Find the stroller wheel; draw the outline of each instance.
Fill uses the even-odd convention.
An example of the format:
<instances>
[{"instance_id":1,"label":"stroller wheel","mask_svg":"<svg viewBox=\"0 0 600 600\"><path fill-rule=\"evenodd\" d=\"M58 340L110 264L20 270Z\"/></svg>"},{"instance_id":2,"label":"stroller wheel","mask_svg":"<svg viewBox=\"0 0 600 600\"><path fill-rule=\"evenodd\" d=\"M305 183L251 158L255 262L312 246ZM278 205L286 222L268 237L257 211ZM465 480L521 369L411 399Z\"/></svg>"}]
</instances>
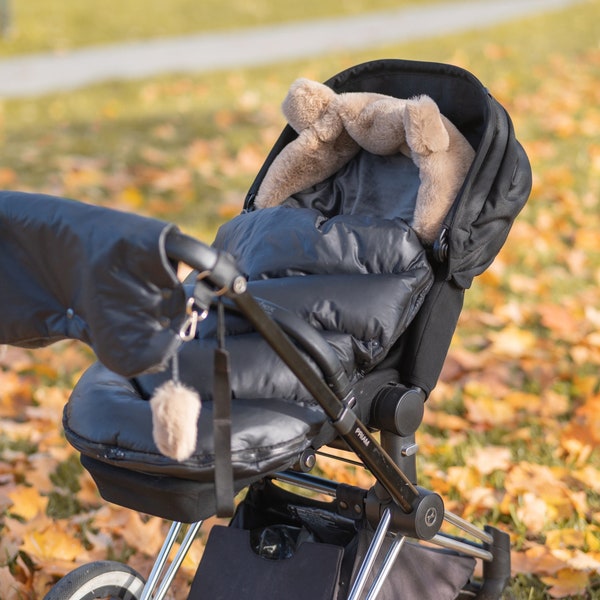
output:
<instances>
[{"instance_id":1,"label":"stroller wheel","mask_svg":"<svg viewBox=\"0 0 600 600\"><path fill-rule=\"evenodd\" d=\"M97 561L78 568L69 573L57 582L44 598L44 600L140 600L145 583L144 579L133 569L123 564L113 561Z\"/></svg>"}]
</instances>

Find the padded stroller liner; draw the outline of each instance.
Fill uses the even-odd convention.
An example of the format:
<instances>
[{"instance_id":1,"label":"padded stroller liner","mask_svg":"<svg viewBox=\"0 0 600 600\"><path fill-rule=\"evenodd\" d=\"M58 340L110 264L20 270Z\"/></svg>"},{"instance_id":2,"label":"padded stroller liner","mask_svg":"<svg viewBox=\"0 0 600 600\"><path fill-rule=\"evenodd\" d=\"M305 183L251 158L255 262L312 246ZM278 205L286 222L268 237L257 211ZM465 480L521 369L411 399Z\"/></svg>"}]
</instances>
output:
<instances>
[{"instance_id":1,"label":"padded stroller liner","mask_svg":"<svg viewBox=\"0 0 600 600\"><path fill-rule=\"evenodd\" d=\"M335 350L351 381L359 379L381 362L415 315L432 283L433 276L425 251L411 228L401 218L387 219L364 215L339 215L329 218L314 209L283 206L240 215L220 228L214 246L233 255L249 280L248 291L260 300L282 307L310 323ZM231 381L234 396L247 398L260 397L278 397L312 403L312 399L295 377L244 319L228 314L225 321L226 346L232 357ZM198 338L183 346L179 354L181 380L208 398L212 397L212 369L208 367L215 343L215 318L213 314L199 326ZM144 394L151 396L154 389L168 377L168 373L140 377L136 382Z\"/></svg>"},{"instance_id":2,"label":"padded stroller liner","mask_svg":"<svg viewBox=\"0 0 600 600\"><path fill-rule=\"evenodd\" d=\"M81 378L64 410L63 424L68 441L83 454L104 462L146 473L200 481L212 481L214 470L214 453L212 423L212 402L204 402L198 426L198 443L195 453L187 460L180 462L170 459L161 454L152 439L152 421L150 403L141 397L131 381L113 373L97 362ZM231 455L235 479L245 479L290 466L322 426L325 417L320 410L272 398L259 398L247 399L235 398L232 413L232 446Z\"/></svg>"}]
</instances>

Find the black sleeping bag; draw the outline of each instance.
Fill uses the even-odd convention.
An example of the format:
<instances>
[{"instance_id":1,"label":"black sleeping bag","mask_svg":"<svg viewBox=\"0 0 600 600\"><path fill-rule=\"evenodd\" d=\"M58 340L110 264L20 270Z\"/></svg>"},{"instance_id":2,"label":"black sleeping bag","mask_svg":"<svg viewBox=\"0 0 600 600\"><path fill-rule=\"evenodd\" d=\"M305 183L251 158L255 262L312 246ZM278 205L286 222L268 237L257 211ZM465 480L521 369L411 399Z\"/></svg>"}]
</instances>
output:
<instances>
[{"instance_id":1,"label":"black sleeping bag","mask_svg":"<svg viewBox=\"0 0 600 600\"><path fill-rule=\"evenodd\" d=\"M432 272L423 248L412 229L400 218L387 219L361 214L342 214L327 218L316 209L283 206L241 214L221 227L214 242L216 247L233 255L249 281L249 291L258 298L291 311L314 326L335 350L352 382L370 371L382 360L413 318L432 282ZM232 361L231 376L234 398L275 397L310 403L310 397L286 366L241 317L228 314L226 318L226 346ZM215 344L215 319L212 315L200 324L198 338L183 346L179 353L180 375L183 382L199 390L204 399L212 396L212 354ZM147 395L171 374L167 372L140 378L137 383Z\"/></svg>"}]
</instances>

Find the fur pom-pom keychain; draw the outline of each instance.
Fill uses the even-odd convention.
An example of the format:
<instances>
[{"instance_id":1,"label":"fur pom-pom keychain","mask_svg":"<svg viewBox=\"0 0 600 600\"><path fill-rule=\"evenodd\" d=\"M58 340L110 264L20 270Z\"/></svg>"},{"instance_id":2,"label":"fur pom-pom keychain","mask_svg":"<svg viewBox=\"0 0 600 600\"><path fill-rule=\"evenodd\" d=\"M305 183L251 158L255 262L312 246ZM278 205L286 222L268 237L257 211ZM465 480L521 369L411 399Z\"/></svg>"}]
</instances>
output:
<instances>
[{"instance_id":1,"label":"fur pom-pom keychain","mask_svg":"<svg viewBox=\"0 0 600 600\"><path fill-rule=\"evenodd\" d=\"M172 379L165 382L156 389L150 401L153 427L152 431L154 441L161 453L170 458L180 461L188 459L196 450L198 421L201 409L201 400L199 394L193 389L181 383L179 379L178 358L176 353L172 360ZM193 297L188 304L187 311L188 317L180 333L183 341L188 341L194 337L198 320L205 317L204 313L199 317L197 312L193 310Z\"/></svg>"},{"instance_id":2,"label":"fur pom-pom keychain","mask_svg":"<svg viewBox=\"0 0 600 600\"><path fill-rule=\"evenodd\" d=\"M180 461L188 459L196 449L197 433L197 424L201 408L201 401L197 392L177 381L169 380L157 388L150 401L152 414L153 428L153 439L161 453L170 458Z\"/></svg>"}]
</instances>

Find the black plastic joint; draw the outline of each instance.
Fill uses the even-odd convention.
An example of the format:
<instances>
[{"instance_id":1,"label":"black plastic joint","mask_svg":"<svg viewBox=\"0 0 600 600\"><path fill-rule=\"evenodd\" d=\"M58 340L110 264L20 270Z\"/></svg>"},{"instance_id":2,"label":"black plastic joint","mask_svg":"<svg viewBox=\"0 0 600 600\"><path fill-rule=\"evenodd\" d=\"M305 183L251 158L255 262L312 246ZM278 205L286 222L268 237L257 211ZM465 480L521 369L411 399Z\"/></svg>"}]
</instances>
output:
<instances>
[{"instance_id":1,"label":"black plastic joint","mask_svg":"<svg viewBox=\"0 0 600 600\"><path fill-rule=\"evenodd\" d=\"M357 419L356 415L349 407L345 407L342 411L338 418L334 421L332 423L338 433L343 436L349 434L353 429L356 423Z\"/></svg>"},{"instance_id":2,"label":"black plastic joint","mask_svg":"<svg viewBox=\"0 0 600 600\"><path fill-rule=\"evenodd\" d=\"M508 534L496 528L489 526L485 526L484 530L492 536L493 540L491 544L486 544L486 549L492 553L493 561L483 563L483 582L475 597L478 600L498 600L511 579L511 557L510 538Z\"/></svg>"},{"instance_id":3,"label":"black plastic joint","mask_svg":"<svg viewBox=\"0 0 600 600\"><path fill-rule=\"evenodd\" d=\"M415 433L422 422L424 411L425 394L422 390L414 387L410 388L401 384L389 384L379 391L373 402L371 410L371 423L378 428L403 437L408 437Z\"/></svg>"}]
</instances>

